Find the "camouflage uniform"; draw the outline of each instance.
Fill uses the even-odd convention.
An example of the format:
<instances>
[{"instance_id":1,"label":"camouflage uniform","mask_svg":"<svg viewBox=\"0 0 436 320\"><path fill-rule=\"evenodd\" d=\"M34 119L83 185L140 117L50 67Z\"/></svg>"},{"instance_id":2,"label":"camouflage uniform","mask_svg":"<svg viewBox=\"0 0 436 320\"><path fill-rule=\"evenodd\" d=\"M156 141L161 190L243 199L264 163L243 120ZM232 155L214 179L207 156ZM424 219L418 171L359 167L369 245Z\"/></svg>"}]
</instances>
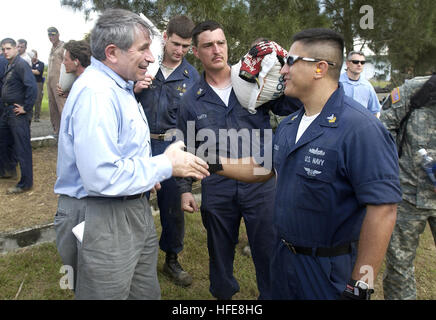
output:
<instances>
[{"instance_id":1,"label":"camouflage uniform","mask_svg":"<svg viewBox=\"0 0 436 320\"><path fill-rule=\"evenodd\" d=\"M436 160L436 103L433 102L412 111L406 127L406 137L403 147L403 154L399 160L400 172L400 178L403 194L403 202L399 204L398 210L397 221L388 249L386 257L386 269L384 274L383 285L385 299L416 299L416 286L414 272L414 263L420 235L424 230L428 220L436 243L436 195L432 184L420 164L420 158L416 151L424 147L432 158ZM401 137L397 137L397 131L402 120L410 108L410 99L423 85L430 77L417 77L406 81L401 87L394 90L391 95L383 104L383 108L380 119L399 143Z\"/></svg>"}]
</instances>

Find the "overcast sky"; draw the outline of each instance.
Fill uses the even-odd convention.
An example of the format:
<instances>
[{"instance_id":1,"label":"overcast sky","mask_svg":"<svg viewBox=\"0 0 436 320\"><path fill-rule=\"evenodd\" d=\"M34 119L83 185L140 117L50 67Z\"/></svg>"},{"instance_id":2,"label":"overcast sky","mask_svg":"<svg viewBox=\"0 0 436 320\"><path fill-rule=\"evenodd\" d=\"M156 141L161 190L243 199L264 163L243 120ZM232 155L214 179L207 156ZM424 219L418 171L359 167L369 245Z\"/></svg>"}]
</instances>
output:
<instances>
[{"instance_id":1,"label":"overcast sky","mask_svg":"<svg viewBox=\"0 0 436 320\"><path fill-rule=\"evenodd\" d=\"M47 34L47 27L54 26L60 31L60 39L66 42L70 40L79 40L92 29L95 20L86 22L82 12L76 12L66 7L61 7L60 0L1 0L0 36L0 40L9 37L17 40L21 38L26 39L28 43L28 47L27 51L34 49L38 51L38 55L40 60L47 64L48 60L48 56L52 45L49 41Z\"/></svg>"}]
</instances>

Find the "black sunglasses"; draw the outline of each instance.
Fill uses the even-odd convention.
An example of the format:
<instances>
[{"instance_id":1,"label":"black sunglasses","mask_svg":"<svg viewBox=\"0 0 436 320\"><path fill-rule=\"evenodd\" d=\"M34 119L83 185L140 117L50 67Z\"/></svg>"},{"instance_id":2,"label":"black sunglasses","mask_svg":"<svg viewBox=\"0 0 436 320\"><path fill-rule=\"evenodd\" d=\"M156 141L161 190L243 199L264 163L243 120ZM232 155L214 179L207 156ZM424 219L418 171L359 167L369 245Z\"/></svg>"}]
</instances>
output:
<instances>
[{"instance_id":1,"label":"black sunglasses","mask_svg":"<svg viewBox=\"0 0 436 320\"><path fill-rule=\"evenodd\" d=\"M286 58L286 63L290 66L291 66L299 60L301 60L309 62L318 62L325 61L328 65L335 66L336 64L336 63L328 61L324 59L318 59L314 58L302 57L295 55L288 55Z\"/></svg>"},{"instance_id":2,"label":"black sunglasses","mask_svg":"<svg viewBox=\"0 0 436 320\"><path fill-rule=\"evenodd\" d=\"M352 63L356 65L360 63L362 65L363 65L367 62L365 61L355 60L351 60Z\"/></svg>"}]
</instances>

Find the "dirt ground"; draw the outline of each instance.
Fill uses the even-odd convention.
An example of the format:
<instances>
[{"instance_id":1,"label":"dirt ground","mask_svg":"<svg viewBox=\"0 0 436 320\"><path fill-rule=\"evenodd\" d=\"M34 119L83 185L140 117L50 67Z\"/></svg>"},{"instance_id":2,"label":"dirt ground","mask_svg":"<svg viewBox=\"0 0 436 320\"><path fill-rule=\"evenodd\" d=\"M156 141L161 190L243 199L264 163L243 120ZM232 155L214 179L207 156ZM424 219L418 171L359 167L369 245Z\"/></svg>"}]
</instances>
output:
<instances>
[{"instance_id":1,"label":"dirt ground","mask_svg":"<svg viewBox=\"0 0 436 320\"><path fill-rule=\"evenodd\" d=\"M9 187L13 187L18 181L18 179L10 180L8 179L0 179L0 233L9 232L23 229L37 225L41 225L53 222L53 218L55 214L57 205L57 195L54 194L53 189L56 177L57 146L52 147L46 147L33 150L33 163L34 185L30 191L17 195L6 195L6 191ZM20 174L18 169L18 178Z\"/></svg>"}]
</instances>

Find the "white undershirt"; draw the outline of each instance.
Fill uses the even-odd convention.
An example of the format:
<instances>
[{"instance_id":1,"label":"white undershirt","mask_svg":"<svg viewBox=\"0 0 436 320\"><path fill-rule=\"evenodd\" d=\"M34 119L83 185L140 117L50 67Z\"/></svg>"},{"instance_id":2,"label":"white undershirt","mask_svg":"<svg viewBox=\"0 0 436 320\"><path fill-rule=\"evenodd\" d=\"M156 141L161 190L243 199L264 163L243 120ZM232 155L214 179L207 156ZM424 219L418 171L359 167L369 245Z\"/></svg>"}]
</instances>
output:
<instances>
[{"instance_id":1,"label":"white undershirt","mask_svg":"<svg viewBox=\"0 0 436 320\"><path fill-rule=\"evenodd\" d=\"M297 132L296 139L295 143L297 143L300 138L313 121L318 117L320 113L318 113L316 114L311 116L307 116L304 114L299 125L298 131Z\"/></svg>"},{"instance_id":2,"label":"white undershirt","mask_svg":"<svg viewBox=\"0 0 436 320\"><path fill-rule=\"evenodd\" d=\"M228 108L229 100L232 88L232 84L229 84L227 87L223 88L218 88L211 86L211 87L224 103Z\"/></svg>"},{"instance_id":3,"label":"white undershirt","mask_svg":"<svg viewBox=\"0 0 436 320\"><path fill-rule=\"evenodd\" d=\"M171 68L168 67L162 64L161 64L160 68L162 73L164 77L164 79L167 79L171 74L177 67Z\"/></svg>"}]
</instances>

